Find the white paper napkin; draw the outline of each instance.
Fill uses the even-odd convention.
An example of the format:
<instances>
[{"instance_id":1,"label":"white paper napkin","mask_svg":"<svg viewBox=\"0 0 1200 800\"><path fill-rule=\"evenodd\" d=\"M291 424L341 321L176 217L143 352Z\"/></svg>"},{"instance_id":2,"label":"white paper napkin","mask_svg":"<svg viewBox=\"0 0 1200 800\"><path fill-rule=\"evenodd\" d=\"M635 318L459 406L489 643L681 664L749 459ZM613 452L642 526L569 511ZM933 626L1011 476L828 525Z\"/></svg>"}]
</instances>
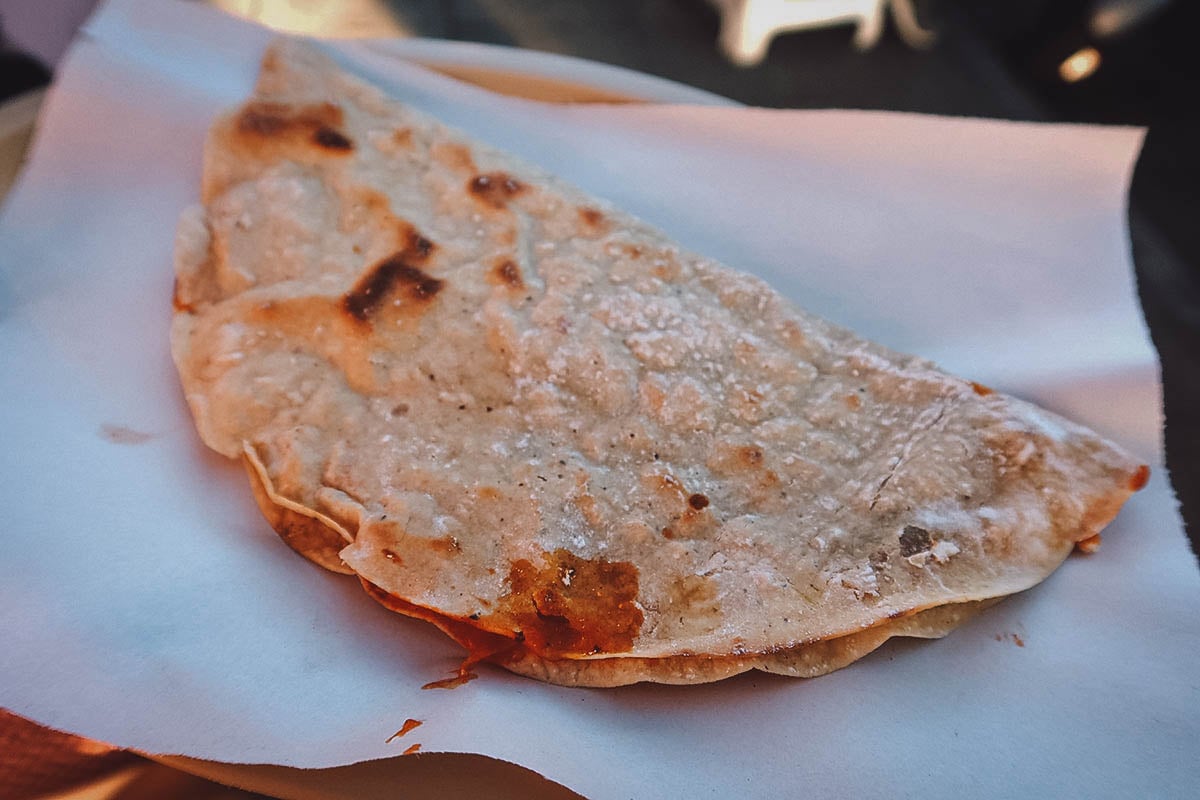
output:
<instances>
[{"instance_id":1,"label":"white paper napkin","mask_svg":"<svg viewBox=\"0 0 1200 800\"><path fill-rule=\"evenodd\" d=\"M1043 585L998 606L942 641L892 643L848 669L809 682L749 674L711 686L570 691L484 668L481 678L453 692L419 689L457 664L459 649L431 627L384 611L347 579L317 570L281 544L256 510L240 467L204 450L193 431L168 354L172 240L177 214L197 196L203 133L216 114L248 95L268 33L197 5L143 0L112 0L88 25L57 76L27 172L0 217L0 483L6 514L0 559L0 704L44 723L143 750L230 761L322 766L396 754L417 740L425 751L477 752L525 765L590 797L858 796L1193 796L1198 794L1200 583L1160 461L1157 365L1136 304L1124 222L1124 193L1141 134L1133 129L1018 124L873 113L670 107L557 107L498 97L408 65L393 56L397 43L339 45L342 62L451 124L545 166L661 226L691 248L763 276L802 305L894 347L934 358L952 371L1043 403L1098 428L1156 466L1150 486L1130 501L1093 557L1073 557ZM408 717L425 723L402 741L385 741Z\"/></svg>"}]
</instances>

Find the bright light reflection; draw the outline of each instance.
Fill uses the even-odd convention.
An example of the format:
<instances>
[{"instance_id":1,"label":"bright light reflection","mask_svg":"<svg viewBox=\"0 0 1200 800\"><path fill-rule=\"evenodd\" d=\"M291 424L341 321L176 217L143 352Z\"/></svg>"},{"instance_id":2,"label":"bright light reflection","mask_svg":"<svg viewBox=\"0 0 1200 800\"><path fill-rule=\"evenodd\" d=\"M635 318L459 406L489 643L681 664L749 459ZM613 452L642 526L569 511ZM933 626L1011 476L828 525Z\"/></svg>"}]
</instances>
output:
<instances>
[{"instance_id":1,"label":"bright light reflection","mask_svg":"<svg viewBox=\"0 0 1200 800\"><path fill-rule=\"evenodd\" d=\"M391 37L412 35L389 10L384 0L210 0L214 5L226 11L282 32L328 38Z\"/></svg>"},{"instance_id":2,"label":"bright light reflection","mask_svg":"<svg viewBox=\"0 0 1200 800\"><path fill-rule=\"evenodd\" d=\"M1074 83L1093 75L1099 67L1101 62L1101 54L1096 48L1089 46L1077 51L1063 61L1059 66L1059 75L1065 82Z\"/></svg>"}]
</instances>

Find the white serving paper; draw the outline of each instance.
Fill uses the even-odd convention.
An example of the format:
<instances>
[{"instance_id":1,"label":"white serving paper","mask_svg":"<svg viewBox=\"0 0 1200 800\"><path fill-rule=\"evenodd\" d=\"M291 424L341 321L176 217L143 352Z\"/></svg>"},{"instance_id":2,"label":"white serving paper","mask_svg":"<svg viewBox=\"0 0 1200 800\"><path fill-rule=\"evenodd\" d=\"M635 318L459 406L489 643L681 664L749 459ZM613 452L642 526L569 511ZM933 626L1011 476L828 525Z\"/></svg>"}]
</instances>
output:
<instances>
[{"instance_id":1,"label":"white serving paper","mask_svg":"<svg viewBox=\"0 0 1200 800\"><path fill-rule=\"evenodd\" d=\"M0 217L0 488L6 515L0 555L0 705L51 726L147 751L226 761L323 766L394 755L416 740L427 751L482 753L523 765L590 797L1200 796L1199 579L1161 462L1157 368L1135 298L1122 204L1141 133L1130 129L1018 124L871 113L684 107L558 107L498 97L407 65L384 42L339 45L339 59L405 100L572 180L661 226L690 248L763 276L799 304L898 348L930 356L957 373L1037 401L1097 427L1154 465L1152 483L1129 502L1093 557L1074 556L1045 583L1002 604L939 642L894 642L848 669L809 682L751 674L709 686L574 690L549 686L484 667L480 679L453 691L422 691L421 684L450 673L461 652L432 627L384 611L346 577L323 573L283 546L255 509L243 471L201 447L181 396L168 351L173 230L179 212L197 197L202 139L213 116L248 95L268 33L198 5L112 0L88 25L57 76L27 172ZM410 716L425 724L401 741L385 741Z\"/></svg>"}]
</instances>

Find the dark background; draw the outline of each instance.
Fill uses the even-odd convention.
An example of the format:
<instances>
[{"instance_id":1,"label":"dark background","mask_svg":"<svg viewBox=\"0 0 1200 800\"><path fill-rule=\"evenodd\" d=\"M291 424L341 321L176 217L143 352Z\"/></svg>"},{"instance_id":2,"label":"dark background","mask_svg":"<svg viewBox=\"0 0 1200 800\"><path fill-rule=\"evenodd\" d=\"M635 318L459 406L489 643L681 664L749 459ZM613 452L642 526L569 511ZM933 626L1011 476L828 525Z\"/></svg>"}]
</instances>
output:
<instances>
[{"instance_id":1,"label":"dark background","mask_svg":"<svg viewBox=\"0 0 1200 800\"><path fill-rule=\"evenodd\" d=\"M851 46L852 25L782 34L775 39L763 64L749 68L734 67L716 48L719 16L708 0L378 0L413 35L494 43L573 55L667 77L753 105L802 108L825 107L886 109L1015 119L1146 124L1189 116L1200 98L1200 17L1194 0L912 0L922 25L938 33L934 47L917 51L900 40L892 23L875 49L860 53ZM0 66L0 97L48 80L53 60L95 0L0 0L0 36L9 17L12 40ZM1090 44L1102 54L1100 66L1089 78L1068 84L1058 76L1058 65L1073 52ZM274 1L314 10L329 7L338 0L208 0L218 5L261 13ZM1126 20L1115 35L1101 37L1091 32L1095 20L1106 17ZM41 65L17 55L21 51L40 50ZM29 43L33 37L51 41L45 47ZM61 19L61 32L52 31L54 17Z\"/></svg>"}]
</instances>

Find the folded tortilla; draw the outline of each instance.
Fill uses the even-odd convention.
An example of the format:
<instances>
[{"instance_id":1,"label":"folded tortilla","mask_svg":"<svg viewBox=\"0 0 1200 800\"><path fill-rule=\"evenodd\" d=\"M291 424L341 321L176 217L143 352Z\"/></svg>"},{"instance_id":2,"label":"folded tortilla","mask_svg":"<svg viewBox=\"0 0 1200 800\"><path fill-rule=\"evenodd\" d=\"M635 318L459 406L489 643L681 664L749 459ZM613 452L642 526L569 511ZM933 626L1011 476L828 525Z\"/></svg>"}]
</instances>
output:
<instances>
[{"instance_id":1,"label":"folded tortilla","mask_svg":"<svg viewBox=\"0 0 1200 800\"><path fill-rule=\"evenodd\" d=\"M536 678L572 685L710 681L750 669L810 676L846 665L894 635L939 636L987 602L1038 584L1082 541L1091 542L1148 475L1139 461L1080 425L873 343L797 308L761 281L681 248L660 231L534 167L449 129L342 71L312 46L285 39L268 50L253 99L215 123L206 144L202 204L185 212L178 231L172 349L200 437L214 450L244 462L263 513L290 546L327 569L357 575L370 595L396 611L432 622L469 650L468 663L485 660Z\"/></svg>"}]
</instances>

